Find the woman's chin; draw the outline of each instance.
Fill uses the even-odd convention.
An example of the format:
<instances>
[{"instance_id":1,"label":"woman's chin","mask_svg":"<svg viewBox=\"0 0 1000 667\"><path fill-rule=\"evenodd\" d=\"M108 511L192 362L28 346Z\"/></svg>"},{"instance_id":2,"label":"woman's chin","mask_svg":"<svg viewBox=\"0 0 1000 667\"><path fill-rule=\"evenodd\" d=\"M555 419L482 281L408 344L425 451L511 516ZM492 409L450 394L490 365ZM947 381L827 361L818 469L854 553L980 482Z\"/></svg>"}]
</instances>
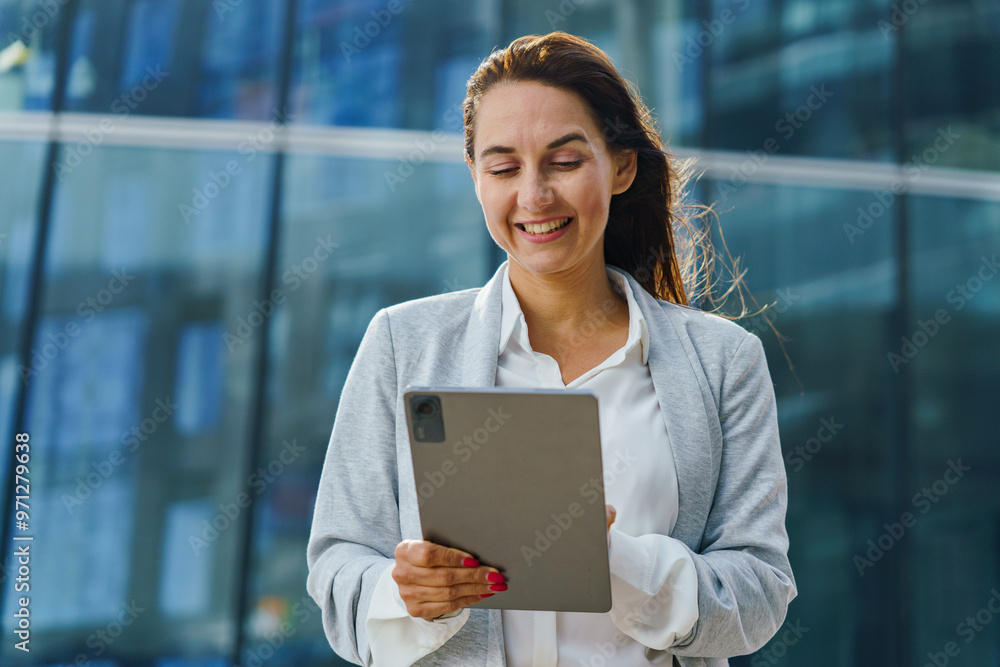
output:
<instances>
[{"instance_id":1,"label":"woman's chin","mask_svg":"<svg viewBox=\"0 0 1000 667\"><path fill-rule=\"evenodd\" d=\"M573 258L558 252L536 251L532 249L528 251L515 254L508 252L509 257L527 271L537 274L547 274L558 273L570 269L574 264Z\"/></svg>"}]
</instances>

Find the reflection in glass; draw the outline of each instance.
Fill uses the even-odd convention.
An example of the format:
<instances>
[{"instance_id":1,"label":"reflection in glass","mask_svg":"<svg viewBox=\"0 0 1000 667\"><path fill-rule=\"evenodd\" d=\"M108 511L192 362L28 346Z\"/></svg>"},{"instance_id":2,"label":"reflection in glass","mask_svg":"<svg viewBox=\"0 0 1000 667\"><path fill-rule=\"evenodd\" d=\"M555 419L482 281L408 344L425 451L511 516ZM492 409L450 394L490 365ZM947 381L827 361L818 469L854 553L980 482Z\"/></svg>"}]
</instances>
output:
<instances>
[{"instance_id":1,"label":"reflection in glass","mask_svg":"<svg viewBox=\"0 0 1000 667\"><path fill-rule=\"evenodd\" d=\"M63 15L65 3L49 2L42 0L0 0L0 112L28 110L51 110L55 77L56 43L59 21Z\"/></svg>"},{"instance_id":2,"label":"reflection in glass","mask_svg":"<svg viewBox=\"0 0 1000 667\"><path fill-rule=\"evenodd\" d=\"M123 6L98 0L81 0L72 33L66 100L67 109L126 117L131 114L261 120L270 120L276 112L276 80L284 17L283 3L278 0L242 0L238 2L183 2L179 0L136 0Z\"/></svg>"},{"instance_id":3,"label":"reflection in glass","mask_svg":"<svg viewBox=\"0 0 1000 667\"><path fill-rule=\"evenodd\" d=\"M768 310L739 322L763 340L777 399L777 410L789 488L787 523L791 547L789 555L800 591L788 619L809 628L808 640L787 648L789 664L881 665L895 664L892 641L875 642L865 634L873 625L884 638L898 631L896 609L886 592L896 585L890 567L868 571L860 581L851 559L892 511L894 500L890 485L893 471L890 370L884 359L895 301L895 264L890 223L874 227L852 244L843 228L866 202L866 194L829 189L746 184L734 189L731 183L715 181L708 189L709 197L719 203L720 223L730 251L743 260L750 289L760 304L774 304ZM843 638L857 637L856 644Z\"/></svg>"},{"instance_id":4,"label":"reflection in glass","mask_svg":"<svg viewBox=\"0 0 1000 667\"><path fill-rule=\"evenodd\" d=\"M32 659L71 662L93 634L126 614L136 617L102 655L152 658L179 652L192 656L232 654L237 581L235 567L247 515L232 514L233 499L245 490L254 360L259 341L251 336L230 352L222 340L251 309L258 295L264 252L271 158L261 157L252 162L235 153L98 147L58 182L34 347L43 355L29 386L26 427L32 438L32 514L35 556L32 561ZM237 158L242 169L225 188L207 189L212 173ZM4 664L31 664L7 641L0 648ZM5 614L3 633L12 637L14 616ZM14 609L9 586L3 608ZM183 206L196 207L186 222ZM206 202L192 203L207 191Z\"/></svg>"},{"instance_id":5,"label":"reflection in glass","mask_svg":"<svg viewBox=\"0 0 1000 667\"><path fill-rule=\"evenodd\" d=\"M933 165L992 170L1000 170L1000 64L1000 4L994 1L958 0L944 3L920 3L918 12L904 12L906 36L892 33L903 40L906 71L906 143L903 154L907 160L936 144L941 147L940 136L957 137L949 150L941 151L934 160L920 162Z\"/></svg>"},{"instance_id":6,"label":"reflection in glass","mask_svg":"<svg viewBox=\"0 0 1000 667\"><path fill-rule=\"evenodd\" d=\"M915 269L911 274L909 315L903 341L893 341L890 351L899 355L894 361L909 373L912 401L909 413L912 511L919 518L912 535L914 556L912 653L919 656L938 651L952 640L961 646L961 660L970 664L992 664L1000 655L996 640L983 635L980 641L967 641L978 622L957 627L988 604L1000 583L996 546L1000 533L1000 507L994 485L1000 458L996 434L997 386L1000 367L1000 203L929 197L913 197L910 260Z\"/></svg>"}]
</instances>

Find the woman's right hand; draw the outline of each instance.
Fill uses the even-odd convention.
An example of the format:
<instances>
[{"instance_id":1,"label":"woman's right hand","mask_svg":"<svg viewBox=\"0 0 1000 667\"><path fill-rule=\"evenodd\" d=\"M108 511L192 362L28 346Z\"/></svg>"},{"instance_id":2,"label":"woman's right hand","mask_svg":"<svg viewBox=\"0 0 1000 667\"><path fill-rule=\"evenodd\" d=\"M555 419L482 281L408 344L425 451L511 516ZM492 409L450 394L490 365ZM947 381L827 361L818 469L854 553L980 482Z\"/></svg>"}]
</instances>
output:
<instances>
[{"instance_id":1,"label":"woman's right hand","mask_svg":"<svg viewBox=\"0 0 1000 667\"><path fill-rule=\"evenodd\" d=\"M400 595L410 616L430 620L472 604L499 591L507 590L503 575L494 568L480 565L470 554L423 540L406 539L400 542L395 549L395 562L391 573L398 586Z\"/></svg>"}]
</instances>

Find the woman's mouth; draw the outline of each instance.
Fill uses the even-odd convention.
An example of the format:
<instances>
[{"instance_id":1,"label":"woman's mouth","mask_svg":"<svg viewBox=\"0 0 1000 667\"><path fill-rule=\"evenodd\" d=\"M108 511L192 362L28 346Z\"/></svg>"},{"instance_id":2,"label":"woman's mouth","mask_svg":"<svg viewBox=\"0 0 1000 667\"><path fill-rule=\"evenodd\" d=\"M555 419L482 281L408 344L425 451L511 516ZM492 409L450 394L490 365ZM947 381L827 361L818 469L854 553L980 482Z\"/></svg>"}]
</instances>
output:
<instances>
[{"instance_id":1,"label":"woman's mouth","mask_svg":"<svg viewBox=\"0 0 1000 667\"><path fill-rule=\"evenodd\" d=\"M553 240L563 234L565 230L575 218L569 217L565 217L540 223L518 223L515 225L518 229L523 237L534 242L544 242Z\"/></svg>"}]
</instances>

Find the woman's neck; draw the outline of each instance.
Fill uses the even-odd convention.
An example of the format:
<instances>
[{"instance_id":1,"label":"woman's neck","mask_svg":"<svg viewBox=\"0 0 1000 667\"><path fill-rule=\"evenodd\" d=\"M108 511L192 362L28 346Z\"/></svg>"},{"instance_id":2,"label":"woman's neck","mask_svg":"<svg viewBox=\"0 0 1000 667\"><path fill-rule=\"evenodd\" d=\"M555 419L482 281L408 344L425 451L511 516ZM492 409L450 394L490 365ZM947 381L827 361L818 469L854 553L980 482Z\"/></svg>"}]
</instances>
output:
<instances>
[{"instance_id":1,"label":"woman's neck","mask_svg":"<svg viewBox=\"0 0 1000 667\"><path fill-rule=\"evenodd\" d=\"M623 329L627 331L629 318L627 300L614 291L602 256L592 263L578 265L562 272L542 274L533 272L512 260L508 261L508 274L527 324L532 348L540 351L553 345L581 346L596 335L611 334Z\"/></svg>"}]
</instances>

